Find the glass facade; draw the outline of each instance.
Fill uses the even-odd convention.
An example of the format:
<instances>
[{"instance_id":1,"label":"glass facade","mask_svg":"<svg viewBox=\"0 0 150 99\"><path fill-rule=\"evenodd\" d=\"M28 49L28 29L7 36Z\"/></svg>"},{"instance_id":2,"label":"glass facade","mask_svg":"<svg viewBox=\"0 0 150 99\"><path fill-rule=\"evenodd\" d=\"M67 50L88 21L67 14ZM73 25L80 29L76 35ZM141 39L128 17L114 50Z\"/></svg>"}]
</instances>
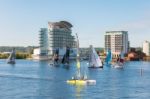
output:
<instances>
[{"instance_id":1,"label":"glass facade","mask_svg":"<svg viewBox=\"0 0 150 99\"><path fill-rule=\"evenodd\" d=\"M66 51L66 47L70 47L70 50L74 50L72 49L76 48L76 44L74 36L72 34L72 26L69 22L65 21L62 21L58 22L48 22L48 28L41 28L39 32L39 39L40 51L40 55L48 55L46 56L51 57L57 48L58 49L60 50L60 54L63 55L64 55L65 51Z\"/></svg>"}]
</instances>

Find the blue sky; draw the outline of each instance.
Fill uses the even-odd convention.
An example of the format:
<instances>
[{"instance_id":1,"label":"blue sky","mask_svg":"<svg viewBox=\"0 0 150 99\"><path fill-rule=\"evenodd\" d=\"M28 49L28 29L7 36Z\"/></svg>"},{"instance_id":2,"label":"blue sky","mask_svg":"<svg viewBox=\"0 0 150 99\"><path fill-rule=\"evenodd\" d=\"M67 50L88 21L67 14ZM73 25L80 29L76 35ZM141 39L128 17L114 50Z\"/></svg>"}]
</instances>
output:
<instances>
[{"instance_id":1,"label":"blue sky","mask_svg":"<svg viewBox=\"0 0 150 99\"><path fill-rule=\"evenodd\" d=\"M47 27L48 20L52 22L64 20L71 22L70 23L74 26L72 30L73 34L78 33L80 41L80 47L87 47L91 44L97 47L104 47L104 37L105 31L118 30L123 30L128 31L129 35L130 44L134 47L142 46L142 42L145 40L150 40L150 0L0 0L0 46L18 46L39 45L39 32L38 32L41 27Z\"/></svg>"}]
</instances>

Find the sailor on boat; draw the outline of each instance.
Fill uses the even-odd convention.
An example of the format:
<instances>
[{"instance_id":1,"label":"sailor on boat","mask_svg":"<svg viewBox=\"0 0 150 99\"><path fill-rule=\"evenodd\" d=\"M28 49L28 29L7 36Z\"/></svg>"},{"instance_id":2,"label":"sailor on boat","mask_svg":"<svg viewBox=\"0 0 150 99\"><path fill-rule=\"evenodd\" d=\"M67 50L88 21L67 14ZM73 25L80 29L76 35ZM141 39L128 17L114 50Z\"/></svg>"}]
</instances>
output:
<instances>
[{"instance_id":1,"label":"sailor on boat","mask_svg":"<svg viewBox=\"0 0 150 99\"><path fill-rule=\"evenodd\" d=\"M54 64L57 64L58 66L59 62L59 49L56 49L56 51L54 55Z\"/></svg>"},{"instance_id":2,"label":"sailor on boat","mask_svg":"<svg viewBox=\"0 0 150 99\"><path fill-rule=\"evenodd\" d=\"M119 68L119 69L123 68L124 60L123 58L124 56L122 53L118 56L116 64L115 63L114 68Z\"/></svg>"},{"instance_id":3,"label":"sailor on boat","mask_svg":"<svg viewBox=\"0 0 150 99\"><path fill-rule=\"evenodd\" d=\"M56 49L52 58L52 60L50 64L51 65L55 66L58 65L59 65L59 49Z\"/></svg>"},{"instance_id":4,"label":"sailor on boat","mask_svg":"<svg viewBox=\"0 0 150 99\"><path fill-rule=\"evenodd\" d=\"M117 60L117 62L125 63L124 62L124 60L121 56L120 54Z\"/></svg>"}]
</instances>

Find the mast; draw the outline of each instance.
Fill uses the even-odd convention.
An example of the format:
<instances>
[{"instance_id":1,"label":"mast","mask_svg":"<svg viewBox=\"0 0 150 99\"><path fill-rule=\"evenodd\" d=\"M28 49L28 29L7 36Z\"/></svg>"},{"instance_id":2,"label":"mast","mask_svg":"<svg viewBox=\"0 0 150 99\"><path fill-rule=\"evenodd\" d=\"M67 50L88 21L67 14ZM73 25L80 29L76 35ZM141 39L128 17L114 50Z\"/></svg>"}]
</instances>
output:
<instances>
[{"instance_id":1,"label":"mast","mask_svg":"<svg viewBox=\"0 0 150 99\"><path fill-rule=\"evenodd\" d=\"M90 45L89 52L89 64L91 67L92 63L92 56L93 58L92 49L92 45Z\"/></svg>"},{"instance_id":2,"label":"mast","mask_svg":"<svg viewBox=\"0 0 150 99\"><path fill-rule=\"evenodd\" d=\"M76 32L77 42L77 59L76 57L77 65L77 69L78 77L81 77L80 70L80 60L79 47L79 41L77 33Z\"/></svg>"}]
</instances>

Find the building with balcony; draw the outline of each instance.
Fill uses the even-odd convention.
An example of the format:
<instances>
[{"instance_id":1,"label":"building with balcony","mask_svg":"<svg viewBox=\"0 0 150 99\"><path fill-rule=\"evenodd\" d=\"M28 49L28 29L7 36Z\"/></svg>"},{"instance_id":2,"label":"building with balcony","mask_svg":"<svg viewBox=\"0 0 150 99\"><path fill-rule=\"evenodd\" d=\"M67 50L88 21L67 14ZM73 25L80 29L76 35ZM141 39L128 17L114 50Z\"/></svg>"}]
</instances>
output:
<instances>
[{"instance_id":1,"label":"building with balcony","mask_svg":"<svg viewBox=\"0 0 150 99\"><path fill-rule=\"evenodd\" d=\"M107 31L105 34L105 50L107 51L109 48L111 50L113 55L115 56L113 57L117 57L121 52L126 53L127 53L129 48L128 33L127 31Z\"/></svg>"},{"instance_id":2,"label":"building with balcony","mask_svg":"<svg viewBox=\"0 0 150 99\"><path fill-rule=\"evenodd\" d=\"M53 55L53 54L57 48L58 49L63 53L60 53L61 56L64 55L66 48L67 47L71 48L73 51L73 47L74 49L76 45L74 36L72 36L72 30L71 28L73 27L69 22L65 21L62 21L58 22L48 22L48 50L49 48L48 54L49 56Z\"/></svg>"}]
</instances>

